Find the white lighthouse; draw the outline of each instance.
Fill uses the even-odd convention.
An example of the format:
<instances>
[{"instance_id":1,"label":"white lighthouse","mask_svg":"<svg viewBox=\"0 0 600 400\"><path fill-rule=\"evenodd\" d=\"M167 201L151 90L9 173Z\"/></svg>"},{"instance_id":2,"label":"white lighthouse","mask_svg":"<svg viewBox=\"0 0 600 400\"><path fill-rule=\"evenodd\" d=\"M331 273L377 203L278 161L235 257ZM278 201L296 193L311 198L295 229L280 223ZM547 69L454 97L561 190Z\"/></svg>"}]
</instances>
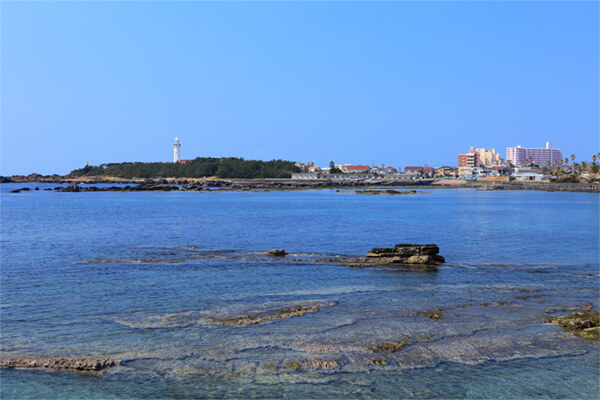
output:
<instances>
[{"instance_id":1,"label":"white lighthouse","mask_svg":"<svg viewBox=\"0 0 600 400\"><path fill-rule=\"evenodd\" d=\"M181 159L180 156L180 151L181 145L178 138L176 136L173 146L173 162L175 163L179 163Z\"/></svg>"}]
</instances>

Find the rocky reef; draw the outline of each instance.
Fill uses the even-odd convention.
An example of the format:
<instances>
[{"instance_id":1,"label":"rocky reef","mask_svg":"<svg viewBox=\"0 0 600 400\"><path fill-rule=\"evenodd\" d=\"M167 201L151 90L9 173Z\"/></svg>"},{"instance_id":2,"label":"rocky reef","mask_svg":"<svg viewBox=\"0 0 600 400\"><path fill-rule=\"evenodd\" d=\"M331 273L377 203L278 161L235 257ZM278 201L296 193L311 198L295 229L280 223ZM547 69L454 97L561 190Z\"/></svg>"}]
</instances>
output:
<instances>
[{"instance_id":1,"label":"rocky reef","mask_svg":"<svg viewBox=\"0 0 600 400\"><path fill-rule=\"evenodd\" d=\"M355 191L356 194L371 195L404 195L409 194L426 193L424 192L417 192L416 190L400 191L391 189L385 190L374 190L368 189L366 190L359 190Z\"/></svg>"},{"instance_id":2,"label":"rocky reef","mask_svg":"<svg viewBox=\"0 0 600 400\"><path fill-rule=\"evenodd\" d=\"M583 311L576 311L569 315L561 317L547 317L544 321L558 325L565 331L585 339L591 340L600 341L600 316L597 310L585 310Z\"/></svg>"},{"instance_id":3,"label":"rocky reef","mask_svg":"<svg viewBox=\"0 0 600 400\"><path fill-rule=\"evenodd\" d=\"M269 311L261 312L251 312L246 315L238 316L212 318L212 322L220 325L231 326L244 326L262 324L273 320L280 319L298 317L302 316L308 313L315 313L319 311L319 305L298 305L270 312Z\"/></svg>"},{"instance_id":4,"label":"rocky reef","mask_svg":"<svg viewBox=\"0 0 600 400\"><path fill-rule=\"evenodd\" d=\"M72 359L60 358L6 358L2 357L0 360L0 367L5 368L41 368L59 370L92 371L100 371L121 364L121 360L115 359L89 358Z\"/></svg>"},{"instance_id":5,"label":"rocky reef","mask_svg":"<svg viewBox=\"0 0 600 400\"><path fill-rule=\"evenodd\" d=\"M445 262L444 256L438 255L439 251L439 247L434 244L425 244L421 245L417 244L398 244L391 248L374 248L366 254L368 262L385 263L417 264L428 265L437 265Z\"/></svg>"},{"instance_id":6,"label":"rocky reef","mask_svg":"<svg viewBox=\"0 0 600 400\"><path fill-rule=\"evenodd\" d=\"M56 191L63 192L80 192L84 191L87 192L110 191L160 191L158 192L176 191L180 190L178 186L171 185L163 183L157 183L149 182L147 183L142 183L138 185L134 186L129 186L119 187L115 186L107 187L98 187L94 186L86 187L82 187L75 183L71 183L66 187L59 187L55 188Z\"/></svg>"}]
</instances>

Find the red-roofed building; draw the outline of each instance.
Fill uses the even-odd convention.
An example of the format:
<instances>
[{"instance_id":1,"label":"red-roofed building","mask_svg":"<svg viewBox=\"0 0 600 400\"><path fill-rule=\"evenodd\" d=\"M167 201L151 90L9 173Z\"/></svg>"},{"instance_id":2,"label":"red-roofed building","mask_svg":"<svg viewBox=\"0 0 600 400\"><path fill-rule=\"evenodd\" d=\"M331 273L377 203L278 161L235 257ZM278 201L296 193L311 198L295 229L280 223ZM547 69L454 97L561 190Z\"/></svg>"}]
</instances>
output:
<instances>
[{"instance_id":1,"label":"red-roofed building","mask_svg":"<svg viewBox=\"0 0 600 400\"><path fill-rule=\"evenodd\" d=\"M369 166L355 165L357 166L349 165L343 167L345 173L363 173L371 171Z\"/></svg>"}]
</instances>

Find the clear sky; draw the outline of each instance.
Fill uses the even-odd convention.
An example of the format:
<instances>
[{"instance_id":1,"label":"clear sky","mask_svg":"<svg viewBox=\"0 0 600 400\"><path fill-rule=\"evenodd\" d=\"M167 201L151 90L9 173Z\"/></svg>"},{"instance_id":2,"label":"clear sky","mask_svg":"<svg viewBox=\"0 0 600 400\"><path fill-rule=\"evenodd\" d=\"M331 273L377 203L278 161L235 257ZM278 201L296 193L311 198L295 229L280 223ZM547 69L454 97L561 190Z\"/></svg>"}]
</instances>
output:
<instances>
[{"instance_id":1,"label":"clear sky","mask_svg":"<svg viewBox=\"0 0 600 400\"><path fill-rule=\"evenodd\" d=\"M128 161L171 161L173 138L180 137L183 158L233 156L250 159L312 161L325 167L334 156L336 163L383 163L394 166L419 165L457 165L457 155L472 146L498 149L505 158L505 146L543 147L548 140L568 155L575 153L579 162L599 151L599 2L174 2L1 2L1 175L66 173L85 164Z\"/></svg>"}]
</instances>

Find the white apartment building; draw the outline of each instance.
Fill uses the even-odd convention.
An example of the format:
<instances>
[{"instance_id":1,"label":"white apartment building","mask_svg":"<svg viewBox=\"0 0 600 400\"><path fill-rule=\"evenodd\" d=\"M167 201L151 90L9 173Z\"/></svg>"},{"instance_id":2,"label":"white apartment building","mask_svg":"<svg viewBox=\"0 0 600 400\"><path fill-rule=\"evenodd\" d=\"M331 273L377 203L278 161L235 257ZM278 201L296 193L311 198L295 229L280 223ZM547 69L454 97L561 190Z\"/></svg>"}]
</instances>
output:
<instances>
[{"instance_id":1,"label":"white apartment building","mask_svg":"<svg viewBox=\"0 0 600 400\"><path fill-rule=\"evenodd\" d=\"M527 159L531 158L532 162L542 167L547 166L558 166L562 164L562 152L558 149L553 149L551 142L546 142L546 148L524 148L520 145L513 147L506 147L506 161L511 163L515 166L520 166L525 164Z\"/></svg>"}]
</instances>

